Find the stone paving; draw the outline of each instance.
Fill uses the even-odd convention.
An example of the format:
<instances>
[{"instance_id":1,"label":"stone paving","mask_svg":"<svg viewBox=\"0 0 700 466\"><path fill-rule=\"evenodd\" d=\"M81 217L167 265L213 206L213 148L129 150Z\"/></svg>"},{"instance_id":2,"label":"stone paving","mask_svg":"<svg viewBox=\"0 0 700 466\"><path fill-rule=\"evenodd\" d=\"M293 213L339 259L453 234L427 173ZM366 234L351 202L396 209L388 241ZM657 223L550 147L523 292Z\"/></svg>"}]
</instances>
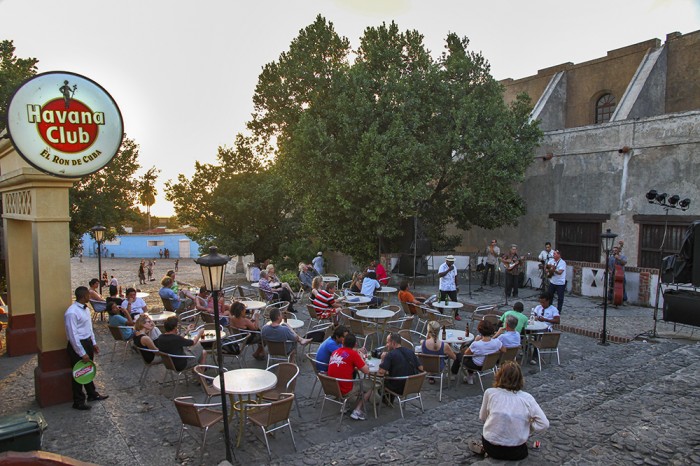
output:
<instances>
[{"instance_id":1,"label":"stone paving","mask_svg":"<svg viewBox=\"0 0 700 466\"><path fill-rule=\"evenodd\" d=\"M609 310L609 333L637 339L629 343L600 346L595 339L579 334L564 332L560 343L561 365L545 364L541 373L536 366L525 365L526 389L537 399L550 420L551 428L533 437L543 444L521 464L700 464L700 436L696 427L700 414L700 351L696 329L659 322L656 339L648 336L653 326L652 309L629 306ZM477 418L482 396L479 386L455 382L444 391L442 404L437 401L437 384L424 386L425 414L410 405L403 421L397 408L383 408L378 418L360 422L345 418L340 433L336 429L338 418L336 408L327 406L319 423L320 408L310 396L313 374L307 363L301 363L302 371L296 391L303 417L292 411L292 422L299 452L294 453L288 431L280 431L271 440L272 464L494 464L502 462L477 457L466 449L466 440L480 435L482 424ZM43 449L97 464L142 465L197 464L199 454L195 441L186 435L179 459L174 456L179 432L179 419L172 403L173 385L161 385L164 373L160 366L153 369L148 381L140 385L138 379L143 366L139 356L129 351L124 359L118 348L112 362L112 340L104 324L98 322L95 329L105 354L99 358L98 391L111 395L109 399L94 406L88 413L71 410L70 403L41 410L50 425L44 436ZM12 358L0 357L0 413L14 413L38 408L34 400L33 373L36 356ZM596 300L567 295L561 324L599 332L603 313ZM262 438L249 427L240 449L235 449L236 461L245 464L265 464L269 462ZM218 428L209 433L204 463L217 464L224 459L223 435ZM477 304L502 304L502 287L475 292L473 286L471 299L463 289L459 301ZM83 283L92 276L89 258L82 265L74 261L74 283ZM181 261L181 279L194 284L201 283L198 268ZM177 394L203 398L200 386L179 384ZM523 289L520 294L527 310L536 303L536 290ZM138 261L112 259L112 269L130 271ZM249 357L246 362L249 367L265 367ZM428 283L418 289L430 293L434 288ZM243 276L229 276L227 281L243 281ZM457 323L463 329L467 319ZM231 423L233 435L238 424Z\"/></svg>"}]
</instances>

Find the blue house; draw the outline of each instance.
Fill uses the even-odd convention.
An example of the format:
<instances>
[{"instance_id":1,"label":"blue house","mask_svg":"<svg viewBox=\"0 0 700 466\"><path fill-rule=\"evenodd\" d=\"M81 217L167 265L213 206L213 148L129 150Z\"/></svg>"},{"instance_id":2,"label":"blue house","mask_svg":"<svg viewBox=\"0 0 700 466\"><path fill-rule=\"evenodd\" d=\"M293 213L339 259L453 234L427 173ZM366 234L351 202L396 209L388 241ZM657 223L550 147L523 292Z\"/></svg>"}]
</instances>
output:
<instances>
[{"instance_id":1,"label":"blue house","mask_svg":"<svg viewBox=\"0 0 700 466\"><path fill-rule=\"evenodd\" d=\"M196 257L200 255L199 244L189 238L183 233L166 233L163 228L146 233L118 235L111 241L102 242L102 257L127 258L159 258L159 251L167 248L170 253L170 258L185 258ZM97 244L87 232L82 238L84 255L89 257L97 255Z\"/></svg>"}]
</instances>

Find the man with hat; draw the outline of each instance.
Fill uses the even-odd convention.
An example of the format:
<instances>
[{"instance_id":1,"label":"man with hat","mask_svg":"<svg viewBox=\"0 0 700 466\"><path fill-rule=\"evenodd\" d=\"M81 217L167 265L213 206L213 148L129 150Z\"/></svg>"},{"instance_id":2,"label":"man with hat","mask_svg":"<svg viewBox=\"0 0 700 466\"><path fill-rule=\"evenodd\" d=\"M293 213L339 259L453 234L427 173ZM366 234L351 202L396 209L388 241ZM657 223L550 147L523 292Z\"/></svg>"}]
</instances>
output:
<instances>
[{"instance_id":1,"label":"man with hat","mask_svg":"<svg viewBox=\"0 0 700 466\"><path fill-rule=\"evenodd\" d=\"M439 301L444 301L448 297L452 302L457 302L457 270L454 265L455 259L453 255L448 255L445 260L445 263L441 264L438 270L439 284ZM462 320L458 313L458 309L455 308L455 320Z\"/></svg>"},{"instance_id":2,"label":"man with hat","mask_svg":"<svg viewBox=\"0 0 700 466\"><path fill-rule=\"evenodd\" d=\"M324 271L324 261L323 256L321 251L319 251L316 257L312 260L312 264L314 268L319 275L323 275Z\"/></svg>"}]
</instances>

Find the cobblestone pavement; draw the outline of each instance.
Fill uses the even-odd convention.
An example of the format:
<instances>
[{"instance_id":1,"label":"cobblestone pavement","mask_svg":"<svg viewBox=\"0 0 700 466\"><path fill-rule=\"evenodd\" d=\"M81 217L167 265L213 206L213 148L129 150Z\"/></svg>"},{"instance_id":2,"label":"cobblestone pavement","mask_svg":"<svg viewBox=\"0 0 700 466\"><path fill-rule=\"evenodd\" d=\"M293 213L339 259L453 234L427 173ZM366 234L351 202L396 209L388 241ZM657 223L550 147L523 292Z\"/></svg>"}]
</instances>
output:
<instances>
[{"instance_id":1,"label":"cobblestone pavement","mask_svg":"<svg viewBox=\"0 0 700 466\"><path fill-rule=\"evenodd\" d=\"M561 365L556 366L556 358L539 372L536 366L525 365L526 389L536 398L551 421L550 429L531 438L541 440L541 449L532 451L524 464L700 464L700 435L695 427L700 416L700 349L694 329L660 322L655 339L646 334L628 343L599 346L594 338L565 331L560 342ZM295 453L288 432L283 430L270 439L273 464L494 464L502 462L476 457L466 447L467 439L480 436L482 424L477 418L482 396L479 386L454 382L444 390L442 403L437 402L437 385L425 385L423 395L425 413L410 405L403 421L397 408L383 408L378 418L362 422L345 419L337 432L338 408L326 406L319 422L320 406L310 394L314 376L308 364L301 363L302 370L296 392L303 416L293 411L291 418L299 451ZM70 403L41 409L49 424L43 443L43 449L98 464L131 465L195 464L199 456L195 440L186 435L179 459L174 459L180 426L172 401L173 385L163 385L163 367L155 367L144 384L137 383L143 366L140 357L128 350L125 358L119 345L114 353L113 342L103 322L94 326L105 355L99 356L98 390L111 396L106 402L94 403L90 412L72 411ZM39 408L34 400L33 371L36 366L36 356L10 358L0 357L0 412L9 414ZM608 310L610 334L633 338L653 329L652 309L629 306ZM561 324L597 332L602 324L602 310L594 300L567 295ZM243 464L266 464L270 461L260 436L249 426L240 448L235 450L236 462ZM221 429L217 428L209 433L204 463L217 464L225 458ZM501 305L501 287L478 292L461 291L460 302ZM74 284L83 283L96 273L96 261L85 258L82 265L74 260ZM201 283L198 267L181 260L179 279L195 284ZM191 395L202 401L201 386L179 384L176 395ZM138 261L111 259L113 270L129 272ZM535 290L524 289L519 292L527 310L536 302ZM265 367L249 357L246 363L249 367ZM243 281L242 275L227 276L227 282ZM435 288L426 283L417 288L428 293ZM235 422L230 425L234 435L238 427ZM467 318L457 324L464 328Z\"/></svg>"}]
</instances>

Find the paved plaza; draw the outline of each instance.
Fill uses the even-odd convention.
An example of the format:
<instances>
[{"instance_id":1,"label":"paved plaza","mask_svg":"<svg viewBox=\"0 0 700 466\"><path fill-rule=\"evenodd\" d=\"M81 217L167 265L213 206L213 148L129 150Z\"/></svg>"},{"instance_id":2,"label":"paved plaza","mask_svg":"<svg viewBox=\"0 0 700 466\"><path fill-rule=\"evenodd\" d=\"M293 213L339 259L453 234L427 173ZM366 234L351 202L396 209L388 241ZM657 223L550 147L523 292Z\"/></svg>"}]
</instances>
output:
<instances>
[{"instance_id":1,"label":"paved plaza","mask_svg":"<svg viewBox=\"0 0 700 466\"><path fill-rule=\"evenodd\" d=\"M586 332L599 332L602 326L602 309L598 300L566 295L561 324L576 332L564 332L560 342L561 366L547 360L541 373L536 366L525 365L526 390L534 396L550 420L551 428L531 438L541 441L541 449L532 451L525 464L700 464L700 435L696 426L700 416L700 348L696 329L664 323L658 325L656 337L652 337L653 309L627 306L609 308L609 334L627 342L601 346ZM340 432L336 430L338 418L336 408L327 405L319 422L320 407L310 395L314 378L310 366L304 361L296 391L302 415L293 410L291 418L299 451L294 451L288 431L280 431L270 440L273 457L270 461L260 436L249 426L240 447L234 451L240 464L320 465L335 464L495 464L504 462L475 457L466 446L468 439L479 437L482 425L478 418L481 396L481 387L456 381L444 390L442 403L438 402L438 385L425 385L423 393L424 413L414 406L407 407L403 421L397 408L383 407L377 420L369 413L367 421L344 420ZM186 435L180 457L175 459L180 423L172 401L173 385L163 385L163 367L155 367L144 384L138 381L143 366L141 357L130 351L112 353L113 341L104 323L98 321L94 327L103 353L97 360L99 370L96 382L99 391L111 397L87 412L73 410L70 403L41 409L50 426L44 436L43 449L84 461L108 465L151 465L196 464L200 455L194 440ZM39 409L34 399L33 373L37 356L0 357L0 412L7 414ZM491 287L479 292L473 283L471 297L467 286L459 290L461 303L504 305L503 288ZM137 260L109 259L102 265L126 286L136 282ZM204 459L205 464L219 464L224 458L223 435L219 427L210 432ZM96 260L84 258L82 264L73 258L73 285L82 284L97 273ZM179 279L195 284L202 283L197 265L183 259ZM203 401L202 388L191 383L177 386L177 396L190 395ZM537 291L527 288L519 291L526 310L536 305ZM429 277L419 281L418 290L429 294L436 289ZM158 260L155 277L159 279L171 264ZM160 287L157 280L141 288L153 293ZM227 276L227 283L245 282L242 275ZM264 363L247 358L247 366L264 368ZM457 323L462 330L469 319ZM238 429L234 421L232 434Z\"/></svg>"}]
</instances>

